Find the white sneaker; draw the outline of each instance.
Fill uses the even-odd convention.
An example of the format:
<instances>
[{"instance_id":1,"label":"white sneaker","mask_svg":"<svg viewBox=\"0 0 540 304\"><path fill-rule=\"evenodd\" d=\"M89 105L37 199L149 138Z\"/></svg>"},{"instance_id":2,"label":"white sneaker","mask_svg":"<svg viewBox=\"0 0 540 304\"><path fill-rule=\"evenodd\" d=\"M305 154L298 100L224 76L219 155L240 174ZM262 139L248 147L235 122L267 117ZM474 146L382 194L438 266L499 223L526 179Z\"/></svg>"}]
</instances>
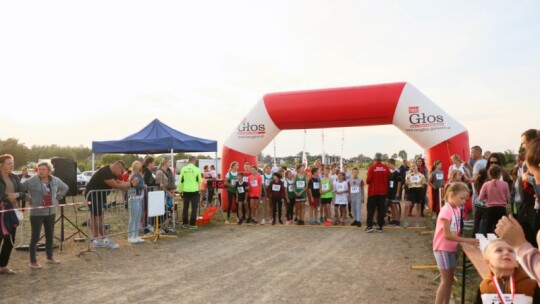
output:
<instances>
[{"instance_id":1,"label":"white sneaker","mask_svg":"<svg viewBox=\"0 0 540 304\"><path fill-rule=\"evenodd\" d=\"M110 240L106 239L105 241L104 239L104 247L111 249L116 249L120 247L119 244L116 243Z\"/></svg>"},{"instance_id":2,"label":"white sneaker","mask_svg":"<svg viewBox=\"0 0 540 304\"><path fill-rule=\"evenodd\" d=\"M138 240L135 238L128 238L128 242L131 243L138 243Z\"/></svg>"},{"instance_id":3,"label":"white sneaker","mask_svg":"<svg viewBox=\"0 0 540 304\"><path fill-rule=\"evenodd\" d=\"M225 224L229 224L229 220L227 220L226 219Z\"/></svg>"},{"instance_id":4,"label":"white sneaker","mask_svg":"<svg viewBox=\"0 0 540 304\"><path fill-rule=\"evenodd\" d=\"M101 248L106 247L104 243L101 239L95 239L94 238L93 243L94 248Z\"/></svg>"},{"instance_id":5,"label":"white sneaker","mask_svg":"<svg viewBox=\"0 0 540 304\"><path fill-rule=\"evenodd\" d=\"M139 243L143 243L146 241L140 237L136 237L135 240Z\"/></svg>"},{"instance_id":6,"label":"white sneaker","mask_svg":"<svg viewBox=\"0 0 540 304\"><path fill-rule=\"evenodd\" d=\"M266 224L266 223L265 219L262 219L261 223L259 224L264 225Z\"/></svg>"}]
</instances>

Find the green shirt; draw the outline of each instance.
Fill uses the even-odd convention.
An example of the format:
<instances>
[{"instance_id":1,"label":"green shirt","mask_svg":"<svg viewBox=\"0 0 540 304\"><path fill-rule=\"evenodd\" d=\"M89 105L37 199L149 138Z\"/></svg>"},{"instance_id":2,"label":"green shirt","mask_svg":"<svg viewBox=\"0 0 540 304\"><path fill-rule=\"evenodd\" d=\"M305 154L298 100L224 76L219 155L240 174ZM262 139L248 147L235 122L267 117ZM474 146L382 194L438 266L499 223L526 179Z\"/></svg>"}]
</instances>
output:
<instances>
[{"instance_id":1,"label":"green shirt","mask_svg":"<svg viewBox=\"0 0 540 304\"><path fill-rule=\"evenodd\" d=\"M228 192L234 193L236 192L237 176L237 172L233 173L230 170L227 174L227 183L233 186L230 186L226 189L228 189Z\"/></svg>"},{"instance_id":2,"label":"green shirt","mask_svg":"<svg viewBox=\"0 0 540 304\"><path fill-rule=\"evenodd\" d=\"M178 192L199 192L200 185L202 180L200 169L191 163L181 169L180 180L179 179Z\"/></svg>"},{"instance_id":3,"label":"green shirt","mask_svg":"<svg viewBox=\"0 0 540 304\"><path fill-rule=\"evenodd\" d=\"M331 189L331 184L332 182L330 178L325 178L321 179L321 198L332 198L333 196L333 191L330 191L323 194L322 192L325 191L329 191L326 189Z\"/></svg>"},{"instance_id":4,"label":"green shirt","mask_svg":"<svg viewBox=\"0 0 540 304\"><path fill-rule=\"evenodd\" d=\"M307 188L307 184L306 181L307 179L305 175L301 178L297 176L295 176L295 191L298 192L299 192ZM301 197L306 198L307 194L305 190L300 196Z\"/></svg>"}]
</instances>

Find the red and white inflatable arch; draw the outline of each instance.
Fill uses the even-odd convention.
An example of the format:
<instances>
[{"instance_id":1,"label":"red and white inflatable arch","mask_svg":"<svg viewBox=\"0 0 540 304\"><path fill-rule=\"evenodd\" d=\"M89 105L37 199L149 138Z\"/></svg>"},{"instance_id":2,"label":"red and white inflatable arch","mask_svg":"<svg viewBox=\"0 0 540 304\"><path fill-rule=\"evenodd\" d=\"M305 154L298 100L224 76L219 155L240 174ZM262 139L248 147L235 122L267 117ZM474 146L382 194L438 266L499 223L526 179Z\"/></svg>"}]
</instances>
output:
<instances>
[{"instance_id":1,"label":"red and white inflatable arch","mask_svg":"<svg viewBox=\"0 0 540 304\"><path fill-rule=\"evenodd\" d=\"M225 177L231 162L236 161L240 164L240 170L246 161L252 164L257 163L257 155L283 130L383 125L393 124L419 145L426 151L426 162L429 167L436 160L442 161L444 170L449 169L451 154L458 154L464 159L469 159L469 140L466 128L445 112L409 83L383 84L353 87L267 94L256 104L230 135L224 144L222 158L222 176ZM222 209L227 210L227 195L222 195ZM395 146L396 150L402 149ZM376 141L372 145L377 146Z\"/></svg>"}]
</instances>

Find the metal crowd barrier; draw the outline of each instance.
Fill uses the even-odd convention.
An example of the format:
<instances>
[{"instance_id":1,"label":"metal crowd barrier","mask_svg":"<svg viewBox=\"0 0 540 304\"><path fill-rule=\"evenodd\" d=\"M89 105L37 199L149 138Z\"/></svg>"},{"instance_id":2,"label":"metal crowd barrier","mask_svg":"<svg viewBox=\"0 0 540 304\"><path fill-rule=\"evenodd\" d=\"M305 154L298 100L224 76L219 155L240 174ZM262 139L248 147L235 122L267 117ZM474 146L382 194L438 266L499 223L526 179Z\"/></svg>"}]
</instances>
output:
<instances>
[{"instance_id":1,"label":"metal crowd barrier","mask_svg":"<svg viewBox=\"0 0 540 304\"><path fill-rule=\"evenodd\" d=\"M87 249L79 252L78 256L88 252L93 252L101 258L101 255L96 250L97 248L106 247L104 242L106 238L109 245L114 243L108 238L115 237L122 235L127 238L128 233L133 231L129 231L129 226L130 212L128 204L128 197L135 194L135 189L131 188L126 190L113 189L89 191L86 195L86 224L88 232L87 243ZM144 194L142 194L143 198L140 230L153 223L153 219L146 216ZM157 187L148 187L147 192L160 190Z\"/></svg>"}]
</instances>

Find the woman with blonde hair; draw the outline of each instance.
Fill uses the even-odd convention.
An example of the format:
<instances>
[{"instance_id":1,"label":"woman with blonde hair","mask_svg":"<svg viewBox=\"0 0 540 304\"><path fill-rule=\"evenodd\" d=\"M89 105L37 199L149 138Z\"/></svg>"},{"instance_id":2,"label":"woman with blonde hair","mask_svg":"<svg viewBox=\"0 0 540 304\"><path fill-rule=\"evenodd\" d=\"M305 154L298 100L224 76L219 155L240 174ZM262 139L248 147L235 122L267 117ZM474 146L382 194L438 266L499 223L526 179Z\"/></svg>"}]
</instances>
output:
<instances>
[{"instance_id":1,"label":"woman with blonde hair","mask_svg":"<svg viewBox=\"0 0 540 304\"><path fill-rule=\"evenodd\" d=\"M47 263L54 264L58 264L61 262L53 258L53 249L54 227L56 216L56 207L61 199L65 196L69 189L67 185L60 179L51 175L52 167L48 162L40 162L37 166L39 173L26 180L22 183L22 188L29 191L31 199L30 203L31 207L47 207L43 209L30 209L31 239L29 247L30 265L31 269L38 269L42 267L37 261L36 257L37 243L40 237L41 229L42 225L45 231L46 247Z\"/></svg>"},{"instance_id":2,"label":"woman with blonde hair","mask_svg":"<svg viewBox=\"0 0 540 304\"><path fill-rule=\"evenodd\" d=\"M141 222L142 208L144 195L144 191L146 187L143 176L141 175L142 171L142 164L138 161L133 161L131 169L131 174L129 178L130 183L137 178L138 184L134 187L128 190L128 205L130 213L129 225L128 232L128 243L141 243L145 241L138 235L141 228Z\"/></svg>"}]
</instances>

